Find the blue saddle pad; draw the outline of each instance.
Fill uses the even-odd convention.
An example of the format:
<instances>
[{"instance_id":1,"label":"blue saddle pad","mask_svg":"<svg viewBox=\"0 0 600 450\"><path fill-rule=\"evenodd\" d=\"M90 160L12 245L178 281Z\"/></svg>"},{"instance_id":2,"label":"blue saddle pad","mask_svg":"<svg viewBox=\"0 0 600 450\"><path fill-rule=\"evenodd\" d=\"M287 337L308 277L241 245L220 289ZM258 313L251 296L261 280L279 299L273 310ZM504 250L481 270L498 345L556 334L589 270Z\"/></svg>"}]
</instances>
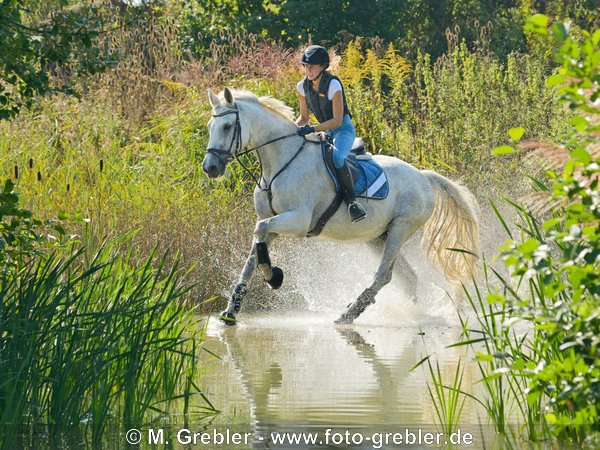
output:
<instances>
[{"instance_id":1,"label":"blue saddle pad","mask_svg":"<svg viewBox=\"0 0 600 450\"><path fill-rule=\"evenodd\" d=\"M361 197L375 199L385 199L389 192L389 184L386 176L382 168L373 158L369 159L357 159L355 162L359 169L359 176L354 182L355 190L357 197Z\"/></svg>"},{"instance_id":2,"label":"blue saddle pad","mask_svg":"<svg viewBox=\"0 0 600 450\"><path fill-rule=\"evenodd\" d=\"M350 164L353 166L352 171L354 179L354 184L356 196L371 199L385 199L389 192L389 184L385 173L379 164L373 159L356 159L351 157L349 160ZM336 186L336 190L340 191L340 183L332 169L328 166L328 170Z\"/></svg>"}]
</instances>

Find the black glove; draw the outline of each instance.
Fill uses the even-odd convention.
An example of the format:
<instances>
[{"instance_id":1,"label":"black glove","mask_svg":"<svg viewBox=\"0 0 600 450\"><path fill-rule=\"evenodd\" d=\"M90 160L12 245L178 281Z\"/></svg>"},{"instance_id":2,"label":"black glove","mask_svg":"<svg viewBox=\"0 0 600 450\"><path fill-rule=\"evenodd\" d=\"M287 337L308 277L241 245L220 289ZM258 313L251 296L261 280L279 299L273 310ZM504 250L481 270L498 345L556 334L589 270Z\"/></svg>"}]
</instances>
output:
<instances>
[{"instance_id":1,"label":"black glove","mask_svg":"<svg viewBox=\"0 0 600 450\"><path fill-rule=\"evenodd\" d=\"M312 126L308 125L304 125L303 127L299 127L297 131L297 133L298 135L303 137L314 132L315 130L316 129Z\"/></svg>"}]
</instances>

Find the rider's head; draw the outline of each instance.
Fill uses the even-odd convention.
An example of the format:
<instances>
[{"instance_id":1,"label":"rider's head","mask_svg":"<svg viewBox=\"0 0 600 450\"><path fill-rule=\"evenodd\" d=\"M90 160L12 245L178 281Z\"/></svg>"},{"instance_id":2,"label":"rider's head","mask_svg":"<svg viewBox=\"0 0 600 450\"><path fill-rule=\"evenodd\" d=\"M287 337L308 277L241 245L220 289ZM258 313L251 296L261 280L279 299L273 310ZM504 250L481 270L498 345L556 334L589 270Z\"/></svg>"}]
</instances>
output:
<instances>
[{"instance_id":1,"label":"rider's head","mask_svg":"<svg viewBox=\"0 0 600 450\"><path fill-rule=\"evenodd\" d=\"M304 50L301 60L301 64L322 65L326 68L329 66L330 62L329 55L325 48L321 46L315 45L311 45Z\"/></svg>"},{"instance_id":2,"label":"rider's head","mask_svg":"<svg viewBox=\"0 0 600 450\"><path fill-rule=\"evenodd\" d=\"M328 68L330 63L329 55L327 51L324 47L316 45L308 46L303 53L300 63L304 65L307 76L310 80L314 80L320 76L322 72Z\"/></svg>"}]
</instances>

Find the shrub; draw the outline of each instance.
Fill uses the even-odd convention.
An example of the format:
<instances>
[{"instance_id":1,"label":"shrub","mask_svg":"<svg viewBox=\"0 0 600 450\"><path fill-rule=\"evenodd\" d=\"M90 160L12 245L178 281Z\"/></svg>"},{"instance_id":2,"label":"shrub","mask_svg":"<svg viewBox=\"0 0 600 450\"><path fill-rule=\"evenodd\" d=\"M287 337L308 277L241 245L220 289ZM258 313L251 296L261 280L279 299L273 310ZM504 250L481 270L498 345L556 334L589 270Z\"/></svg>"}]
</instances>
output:
<instances>
[{"instance_id":1,"label":"shrub","mask_svg":"<svg viewBox=\"0 0 600 450\"><path fill-rule=\"evenodd\" d=\"M598 186L600 175L598 128L600 113L597 103L600 93L598 86L598 71L600 30L592 34L584 32L582 41L575 41L564 24L554 24L549 30L556 44L556 57L561 66L558 72L548 79L548 84L558 86L559 99L578 114L571 121L573 128L570 138L564 143L571 152L561 173L548 171L553 184L548 190L558 206L550 219L542 222L524 207L515 204L520 214L521 239L511 238L501 249L500 257L510 272L510 279L493 271L501 286L496 287L487 279L487 306L479 289L470 297L472 306L477 307L477 319L482 328L482 338L472 339L473 332L464 327L468 338L464 342L477 350L476 343L484 341L485 353L479 353L478 361L489 398L502 401L487 401L485 405L497 424L509 417L508 405L516 405L532 439L539 439L539 425L546 434L558 439L585 443L591 448L596 448L600 439L600 424L598 420L600 409L600 198ZM535 15L529 22L528 29L547 34L547 18ZM521 326L524 322L528 331L524 335Z\"/></svg>"}]
</instances>

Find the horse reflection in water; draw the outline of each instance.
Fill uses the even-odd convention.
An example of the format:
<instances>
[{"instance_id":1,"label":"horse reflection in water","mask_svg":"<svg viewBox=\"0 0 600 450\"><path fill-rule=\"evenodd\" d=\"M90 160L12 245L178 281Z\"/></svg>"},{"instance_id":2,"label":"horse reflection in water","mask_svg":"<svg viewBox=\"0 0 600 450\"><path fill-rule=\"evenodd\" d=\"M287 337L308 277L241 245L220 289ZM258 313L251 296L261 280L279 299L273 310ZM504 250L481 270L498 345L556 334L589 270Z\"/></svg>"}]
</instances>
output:
<instances>
[{"instance_id":1,"label":"horse reflection in water","mask_svg":"<svg viewBox=\"0 0 600 450\"><path fill-rule=\"evenodd\" d=\"M298 316L293 316L294 325L280 326L268 316L259 318L251 316L244 326L235 328L211 327L209 334L214 333L227 346L219 352L223 359L221 370L214 381L228 399L228 408L239 408L231 404L249 404L253 438L252 449L289 448L275 445L270 440L271 433L299 432L318 433L322 437L327 428L361 430L370 433L396 430L403 425L433 424L434 415L422 369L410 371L411 367L427 353L443 350L439 356L442 369L452 373L463 349L444 349L449 341L459 336L448 336L448 329L427 329L425 338L420 336L417 328L356 328L328 326L323 318L314 319ZM242 399L230 395L237 378L242 384ZM222 381L224 377L229 378L226 388ZM466 375L465 384L471 380Z\"/></svg>"},{"instance_id":2,"label":"horse reflection in water","mask_svg":"<svg viewBox=\"0 0 600 450\"><path fill-rule=\"evenodd\" d=\"M277 236L304 237L315 228L336 195L317 143L297 135L292 110L281 102L269 97L258 97L248 92L234 92L226 89L218 96L209 91L209 100L213 110L208 126L210 134L208 149L202 164L203 171L211 178L223 176L227 163L245 152L254 151L261 163L261 175L254 192L254 202L258 219L254 232L253 246L226 308L220 319L228 325L233 325L250 281L257 267L272 288L279 288L283 280L283 270L271 264L268 247ZM316 239L346 242L364 242L385 241L381 261L373 281L335 322L346 324L351 323L374 301L377 294L390 281L395 263L410 278L405 285L412 287L411 297L416 298L416 275L400 253L401 247L419 228L423 228L428 255L449 281L466 282L474 275L479 247L479 229L477 205L473 196L466 188L432 171L421 171L396 158L377 154L375 159L383 169L389 182L389 193L385 199L364 203L369 218L353 224L344 210L338 210L328 221ZM253 149L242 151L249 144Z\"/></svg>"}]
</instances>

